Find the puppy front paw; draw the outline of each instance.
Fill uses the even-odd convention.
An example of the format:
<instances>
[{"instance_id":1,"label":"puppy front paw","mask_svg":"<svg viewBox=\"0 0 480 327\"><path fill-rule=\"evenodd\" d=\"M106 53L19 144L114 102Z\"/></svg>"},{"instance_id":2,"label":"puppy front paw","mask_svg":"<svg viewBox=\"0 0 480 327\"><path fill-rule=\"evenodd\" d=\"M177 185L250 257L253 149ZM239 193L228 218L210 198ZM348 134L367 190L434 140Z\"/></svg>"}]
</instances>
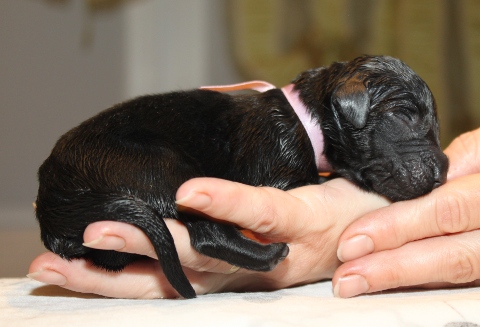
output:
<instances>
[{"instance_id":1,"label":"puppy front paw","mask_svg":"<svg viewBox=\"0 0 480 327\"><path fill-rule=\"evenodd\" d=\"M269 271L273 270L278 264L285 260L289 253L289 248L287 244L283 243L275 243L282 246L279 247L279 249L278 254L274 257L276 258L272 260L269 267Z\"/></svg>"}]
</instances>

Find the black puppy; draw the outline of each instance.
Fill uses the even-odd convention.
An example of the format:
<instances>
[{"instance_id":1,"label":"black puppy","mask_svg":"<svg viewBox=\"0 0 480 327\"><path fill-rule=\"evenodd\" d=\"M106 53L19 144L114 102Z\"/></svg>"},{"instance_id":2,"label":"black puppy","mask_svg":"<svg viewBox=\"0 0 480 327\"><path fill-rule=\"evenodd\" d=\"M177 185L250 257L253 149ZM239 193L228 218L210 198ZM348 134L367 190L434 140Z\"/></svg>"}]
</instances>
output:
<instances>
[{"instance_id":1,"label":"black puppy","mask_svg":"<svg viewBox=\"0 0 480 327\"><path fill-rule=\"evenodd\" d=\"M86 257L96 266L117 272L136 259L138 255L90 249L82 246L84 231L88 224L101 220L121 221L137 226L150 238L166 277L179 294L186 298L195 297L195 293L182 270L171 235L163 220L167 217L178 219L187 226L193 247L203 254L226 261L233 265L259 271L270 271L288 254L288 246L283 243L263 245L244 237L234 226L217 223L195 215L176 211L175 194L179 186L188 179L201 176L212 176L254 185L272 186L284 190L325 181L318 174L318 170L329 170L350 180L363 189L381 194L394 201L410 199L427 193L445 181L448 162L439 145L438 128L434 99L426 84L408 67L399 60L388 57L363 56L351 61L302 72L290 85L282 89L273 88L259 94L234 96L210 90L199 90L144 96L117 105L84 122L61 137L50 155L40 168L36 215L41 227L41 237L47 248L67 259Z\"/></svg>"}]
</instances>

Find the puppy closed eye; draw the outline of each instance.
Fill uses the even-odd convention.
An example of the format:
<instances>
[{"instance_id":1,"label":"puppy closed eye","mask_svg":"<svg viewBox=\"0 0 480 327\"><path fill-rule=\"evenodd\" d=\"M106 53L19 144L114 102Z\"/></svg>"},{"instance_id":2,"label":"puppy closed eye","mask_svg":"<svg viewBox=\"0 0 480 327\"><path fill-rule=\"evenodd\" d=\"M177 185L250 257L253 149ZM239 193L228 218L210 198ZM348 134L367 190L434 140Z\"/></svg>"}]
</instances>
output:
<instances>
[{"instance_id":1,"label":"puppy closed eye","mask_svg":"<svg viewBox=\"0 0 480 327\"><path fill-rule=\"evenodd\" d=\"M397 141L407 139L409 139L414 131L418 129L418 123L419 119L418 115L410 110L403 108L397 107L392 111L387 114L388 118L383 125L385 130L388 130L387 134L397 139Z\"/></svg>"},{"instance_id":2,"label":"puppy closed eye","mask_svg":"<svg viewBox=\"0 0 480 327\"><path fill-rule=\"evenodd\" d=\"M400 107L392 114L397 118L402 120L409 125L418 121L418 110L407 107Z\"/></svg>"}]
</instances>

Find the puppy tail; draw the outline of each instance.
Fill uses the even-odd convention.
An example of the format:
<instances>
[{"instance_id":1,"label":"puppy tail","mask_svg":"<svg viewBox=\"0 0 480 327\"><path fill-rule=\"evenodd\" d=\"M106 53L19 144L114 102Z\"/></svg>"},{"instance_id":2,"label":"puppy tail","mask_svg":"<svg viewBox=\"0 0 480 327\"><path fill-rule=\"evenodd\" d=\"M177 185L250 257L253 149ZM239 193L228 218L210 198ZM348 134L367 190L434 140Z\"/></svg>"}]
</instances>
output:
<instances>
[{"instance_id":1,"label":"puppy tail","mask_svg":"<svg viewBox=\"0 0 480 327\"><path fill-rule=\"evenodd\" d=\"M151 241L157 255L159 262L168 281L183 298L195 298L196 294L185 274L183 270L175 247L173 238L165 223L164 219L159 212L142 200L132 196L124 195L122 197L111 202L107 209L111 211L118 218L114 220L128 223L137 227L143 231Z\"/></svg>"}]
</instances>

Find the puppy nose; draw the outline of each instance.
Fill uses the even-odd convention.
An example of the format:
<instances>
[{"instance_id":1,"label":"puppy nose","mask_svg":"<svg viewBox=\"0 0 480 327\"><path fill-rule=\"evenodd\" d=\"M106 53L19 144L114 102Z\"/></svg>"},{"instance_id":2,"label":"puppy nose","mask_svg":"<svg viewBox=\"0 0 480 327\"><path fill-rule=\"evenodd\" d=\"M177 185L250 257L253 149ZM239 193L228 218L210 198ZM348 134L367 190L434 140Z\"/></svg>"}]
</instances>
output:
<instances>
[{"instance_id":1,"label":"puppy nose","mask_svg":"<svg viewBox=\"0 0 480 327\"><path fill-rule=\"evenodd\" d=\"M447 175L449 164L447 156L442 152L437 158L437 165L434 171L435 171L434 177L435 179L434 183L433 188L437 188L445 183L447 178Z\"/></svg>"}]
</instances>

